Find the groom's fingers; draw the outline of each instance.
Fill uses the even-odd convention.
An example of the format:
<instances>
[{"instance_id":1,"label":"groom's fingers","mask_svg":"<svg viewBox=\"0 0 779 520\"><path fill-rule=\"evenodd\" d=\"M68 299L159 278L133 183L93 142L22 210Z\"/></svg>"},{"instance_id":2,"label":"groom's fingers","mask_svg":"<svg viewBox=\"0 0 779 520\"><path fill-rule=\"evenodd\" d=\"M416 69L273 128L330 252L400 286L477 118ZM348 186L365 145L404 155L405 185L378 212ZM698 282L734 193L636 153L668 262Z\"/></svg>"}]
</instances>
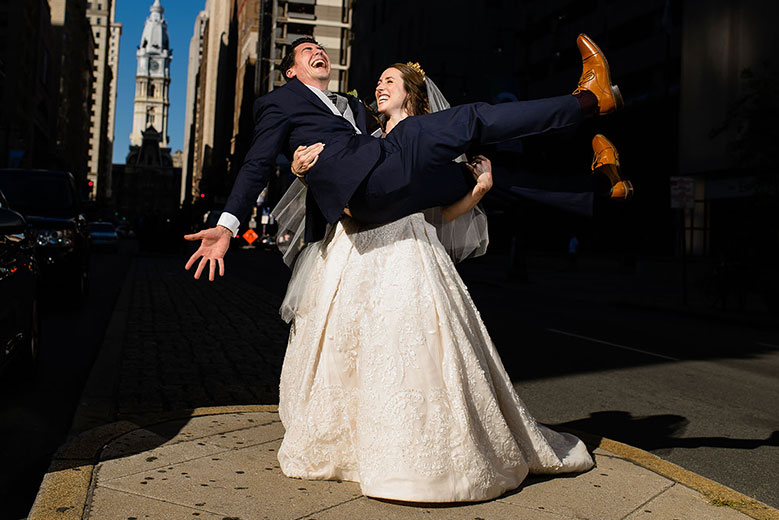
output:
<instances>
[{"instance_id":1,"label":"groom's fingers","mask_svg":"<svg viewBox=\"0 0 779 520\"><path fill-rule=\"evenodd\" d=\"M219 268L219 275L223 277L224 275L225 270L224 267L224 262L223 258L219 258L218 260Z\"/></svg>"},{"instance_id":2,"label":"groom's fingers","mask_svg":"<svg viewBox=\"0 0 779 520\"><path fill-rule=\"evenodd\" d=\"M204 269L206 264L209 261L204 257L200 259L200 260L194 276L195 279L199 279Z\"/></svg>"},{"instance_id":3,"label":"groom's fingers","mask_svg":"<svg viewBox=\"0 0 779 520\"><path fill-rule=\"evenodd\" d=\"M215 270L216 264L215 259L209 259L209 281L214 281Z\"/></svg>"},{"instance_id":4,"label":"groom's fingers","mask_svg":"<svg viewBox=\"0 0 779 520\"><path fill-rule=\"evenodd\" d=\"M200 249L198 249L189 259L185 265L185 270L189 270L197 259L201 256Z\"/></svg>"}]
</instances>

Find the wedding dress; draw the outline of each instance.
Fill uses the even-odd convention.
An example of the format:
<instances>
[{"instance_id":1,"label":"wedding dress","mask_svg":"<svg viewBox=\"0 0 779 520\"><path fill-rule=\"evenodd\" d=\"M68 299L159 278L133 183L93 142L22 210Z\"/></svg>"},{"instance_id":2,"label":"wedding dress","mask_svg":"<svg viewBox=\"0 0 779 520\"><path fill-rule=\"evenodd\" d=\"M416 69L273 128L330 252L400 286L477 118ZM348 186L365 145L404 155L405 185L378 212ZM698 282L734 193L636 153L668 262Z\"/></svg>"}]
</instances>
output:
<instances>
[{"instance_id":1,"label":"wedding dress","mask_svg":"<svg viewBox=\"0 0 779 520\"><path fill-rule=\"evenodd\" d=\"M432 226L420 212L383 226L365 227L346 217L336 224L324 240L308 245L298 256L283 314L293 322L281 375L279 413L286 431L278 456L284 475L306 479L335 479L359 482L364 495L406 501L433 502L477 501L491 499L519 486L528 473L579 472L594 466L583 442L569 434L556 432L536 423L518 396L466 288Z\"/></svg>"}]
</instances>

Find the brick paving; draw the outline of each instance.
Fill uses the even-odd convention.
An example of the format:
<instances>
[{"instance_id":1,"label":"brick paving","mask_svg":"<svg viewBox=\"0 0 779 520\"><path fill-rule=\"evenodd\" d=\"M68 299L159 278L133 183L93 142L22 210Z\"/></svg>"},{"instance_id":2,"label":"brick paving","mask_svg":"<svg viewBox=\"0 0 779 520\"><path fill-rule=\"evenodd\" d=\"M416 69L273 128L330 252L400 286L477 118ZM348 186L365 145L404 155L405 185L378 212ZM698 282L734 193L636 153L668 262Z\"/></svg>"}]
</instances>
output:
<instances>
[{"instance_id":1,"label":"brick paving","mask_svg":"<svg viewBox=\"0 0 779 520\"><path fill-rule=\"evenodd\" d=\"M189 253L174 255L138 255L129 274L130 294L126 327L118 362L112 367L116 381L112 419L130 418L145 414L209 406L253 404L277 404L278 384L289 328L279 317L278 311L290 273L275 251L236 249L228 252L226 276L213 283L194 279L182 268ZM652 291L657 281L629 275L611 274L619 283L597 284L604 275L595 266L585 270L593 273L569 273L547 267L532 274L544 282L535 286L506 280L503 258L497 255L461 264L462 273L497 345L513 345L516 321L502 319L502 307L518 307L523 302L538 302L548 298L547 289L554 286L554 293L581 300L624 301L632 293L659 306L672 308L679 295L665 286ZM647 282L634 290L620 293L627 283ZM535 368L533 374L521 374L524 378L542 375ZM510 351L504 361L511 365Z\"/></svg>"},{"instance_id":2,"label":"brick paving","mask_svg":"<svg viewBox=\"0 0 779 520\"><path fill-rule=\"evenodd\" d=\"M118 419L151 413L210 406L250 404L274 404L278 402L278 384L289 328L277 315L283 294L277 289L283 285L278 283L274 293L261 286L261 281L269 276L276 280L288 276L286 269L274 255L260 251L235 251L228 258L228 275L213 283L193 280L192 275L183 270L183 256L138 256L131 274L127 325L116 375L115 411Z\"/></svg>"}]
</instances>

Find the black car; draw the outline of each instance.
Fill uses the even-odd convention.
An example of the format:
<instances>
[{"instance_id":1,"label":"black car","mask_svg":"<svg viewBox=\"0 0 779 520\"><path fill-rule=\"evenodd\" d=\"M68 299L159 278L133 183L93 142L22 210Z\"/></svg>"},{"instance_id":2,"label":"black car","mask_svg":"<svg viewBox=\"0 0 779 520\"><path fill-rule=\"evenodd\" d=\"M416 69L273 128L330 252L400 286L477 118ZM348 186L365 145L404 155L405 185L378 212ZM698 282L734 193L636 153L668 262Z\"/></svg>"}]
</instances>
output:
<instances>
[{"instance_id":1,"label":"black car","mask_svg":"<svg viewBox=\"0 0 779 520\"><path fill-rule=\"evenodd\" d=\"M24 216L35 243L37 261L41 274L43 287L60 286L64 285L74 292L78 299L83 298L88 288L89 238L86 219L81 212L81 203L73 176L68 172L44 170L0 169L0 188L12 208Z\"/></svg>"},{"instance_id":2,"label":"black car","mask_svg":"<svg viewBox=\"0 0 779 520\"><path fill-rule=\"evenodd\" d=\"M0 368L4 368L14 359L24 362L29 367L34 366L38 353L38 308L36 295L37 285L37 270L33 242L27 235L27 226L22 216L9 208L6 200L0 192L0 303Z\"/></svg>"}]
</instances>

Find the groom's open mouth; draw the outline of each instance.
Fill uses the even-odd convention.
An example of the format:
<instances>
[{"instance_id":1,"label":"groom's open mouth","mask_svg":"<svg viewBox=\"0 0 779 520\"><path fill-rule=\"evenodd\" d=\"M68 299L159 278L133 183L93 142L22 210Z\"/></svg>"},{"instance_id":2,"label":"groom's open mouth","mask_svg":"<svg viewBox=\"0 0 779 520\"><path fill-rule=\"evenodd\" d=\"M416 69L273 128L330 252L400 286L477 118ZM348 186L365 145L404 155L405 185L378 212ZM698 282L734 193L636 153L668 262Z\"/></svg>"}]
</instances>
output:
<instances>
[{"instance_id":1,"label":"groom's open mouth","mask_svg":"<svg viewBox=\"0 0 779 520\"><path fill-rule=\"evenodd\" d=\"M312 69L313 68L325 68L327 67L327 63L324 59L318 58L311 62Z\"/></svg>"}]
</instances>

